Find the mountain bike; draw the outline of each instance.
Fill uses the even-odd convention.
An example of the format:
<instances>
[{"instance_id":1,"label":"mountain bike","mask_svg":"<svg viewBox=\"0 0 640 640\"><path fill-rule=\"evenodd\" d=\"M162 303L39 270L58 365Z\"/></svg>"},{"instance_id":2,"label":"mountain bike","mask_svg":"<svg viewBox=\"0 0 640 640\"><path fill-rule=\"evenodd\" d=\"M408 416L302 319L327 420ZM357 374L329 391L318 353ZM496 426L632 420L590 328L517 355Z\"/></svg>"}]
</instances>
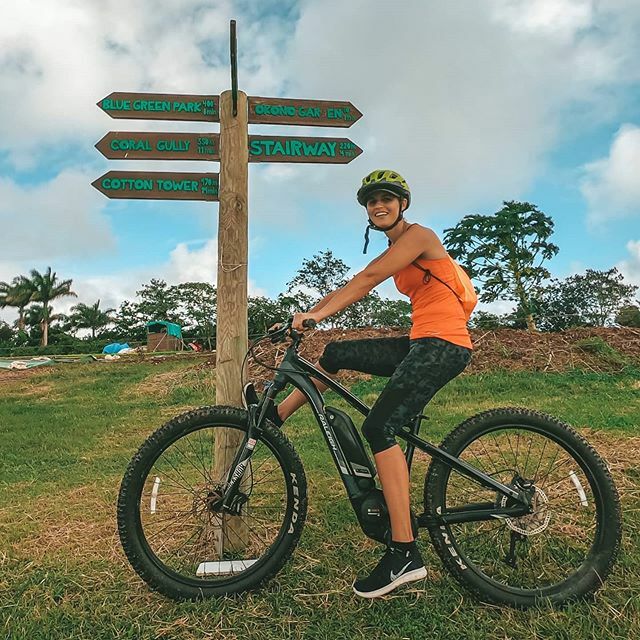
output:
<instances>
[{"instance_id":1,"label":"mountain bike","mask_svg":"<svg viewBox=\"0 0 640 640\"><path fill-rule=\"evenodd\" d=\"M291 319L250 347L247 358L261 341L289 342L286 352L257 404L249 404L246 410L228 406L207 406L175 417L150 436L133 457L122 480L117 507L118 527L123 549L133 568L152 588L173 599L195 599L239 593L259 587L275 576L293 554L302 533L307 509L307 481L301 460L284 433L265 418L268 406L289 383L305 394L364 534L380 543L390 541L390 522L383 494L376 484L374 466L351 419L345 411L326 405L311 379L320 380L365 417L370 409L346 388L297 354L304 334L291 328ZM595 593L612 570L621 540L620 499L605 462L577 432L554 417L524 408L498 408L468 418L447 435L439 447L419 438L419 429L426 416L418 415L398 432L410 471L415 457L432 458L425 476L420 508L410 513L415 534L426 527L437 555L451 575L483 602L524 608L544 603L557 605Z\"/></svg>"}]
</instances>

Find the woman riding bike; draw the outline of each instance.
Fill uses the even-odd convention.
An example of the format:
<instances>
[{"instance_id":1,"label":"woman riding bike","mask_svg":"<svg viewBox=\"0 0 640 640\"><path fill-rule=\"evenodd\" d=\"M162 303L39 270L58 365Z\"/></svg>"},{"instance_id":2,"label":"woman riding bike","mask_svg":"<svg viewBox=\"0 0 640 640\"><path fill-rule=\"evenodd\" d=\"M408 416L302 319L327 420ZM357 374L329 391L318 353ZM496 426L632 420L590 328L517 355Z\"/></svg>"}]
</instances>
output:
<instances>
[{"instance_id":1,"label":"woman riding bike","mask_svg":"<svg viewBox=\"0 0 640 640\"><path fill-rule=\"evenodd\" d=\"M317 366L328 374L333 375L343 368L390 378L362 425L362 431L372 450L391 521L392 538L383 557L368 577L357 579L352 586L356 594L368 598L382 596L404 583L425 578L426 571L411 525L409 497L409 476L405 457L395 438L396 432L421 410L443 386L463 371L471 359L472 344L467 327L467 314L461 303L456 268L436 234L430 229L406 220L403 215L412 201L409 186L399 173L389 170L375 170L365 177L357 193L357 200L366 210L369 219L365 235L365 254L370 229L385 232L389 247L341 288L327 295L310 312L294 314L293 328L302 332L304 320L310 319L319 322L339 312L364 297L377 285L392 276L398 290L410 298L412 307L412 324L410 335L405 337L340 341L327 344ZM301 391L295 390L278 406L271 405L268 417L278 426L307 401ZM327 387L319 382L314 382L321 392Z\"/></svg>"}]
</instances>

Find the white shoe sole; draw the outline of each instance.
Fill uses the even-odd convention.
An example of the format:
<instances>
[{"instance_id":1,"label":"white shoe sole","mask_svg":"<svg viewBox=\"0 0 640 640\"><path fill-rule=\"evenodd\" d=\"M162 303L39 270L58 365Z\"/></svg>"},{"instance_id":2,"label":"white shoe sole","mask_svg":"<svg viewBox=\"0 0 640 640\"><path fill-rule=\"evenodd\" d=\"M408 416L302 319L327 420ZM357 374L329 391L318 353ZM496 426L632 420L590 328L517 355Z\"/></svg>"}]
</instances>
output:
<instances>
[{"instance_id":1,"label":"white shoe sole","mask_svg":"<svg viewBox=\"0 0 640 640\"><path fill-rule=\"evenodd\" d=\"M246 411L248 408L246 400L246 389L253 383L248 383L246 384L245 384L242 390L241 397L241 401L243 406Z\"/></svg>"},{"instance_id":2,"label":"white shoe sole","mask_svg":"<svg viewBox=\"0 0 640 640\"><path fill-rule=\"evenodd\" d=\"M399 586L406 583L422 579L427 576L427 571L424 566L420 568L406 573L400 576L394 581L383 587L377 590L369 592L360 592L353 586L354 593L364 598L376 598L387 594Z\"/></svg>"}]
</instances>

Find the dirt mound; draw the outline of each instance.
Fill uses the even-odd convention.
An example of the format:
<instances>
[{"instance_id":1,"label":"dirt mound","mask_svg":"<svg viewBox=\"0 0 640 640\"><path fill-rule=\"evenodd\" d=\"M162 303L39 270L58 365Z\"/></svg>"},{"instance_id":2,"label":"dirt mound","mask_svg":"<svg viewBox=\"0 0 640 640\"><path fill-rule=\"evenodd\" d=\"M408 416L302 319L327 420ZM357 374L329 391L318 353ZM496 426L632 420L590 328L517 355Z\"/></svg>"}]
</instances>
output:
<instances>
[{"instance_id":1,"label":"dirt mound","mask_svg":"<svg viewBox=\"0 0 640 640\"><path fill-rule=\"evenodd\" d=\"M502 329L498 330L473 330L474 357L466 372L473 373L492 370L564 371L572 369L580 369L598 372L617 372L630 365L640 365L640 329L628 328L581 328L568 331L555 333L531 333L521 330ZM333 341L400 336L409 334L407 329L384 328L386 329L320 330L307 333L299 353L306 359L315 362L322 353L326 343ZM263 343L255 350L261 360L271 366L280 361L286 349L286 345L273 345ZM250 366L250 379L267 379L271 377L266 370L255 362ZM338 378L345 381L366 377L362 374L343 371L338 374Z\"/></svg>"}]
</instances>

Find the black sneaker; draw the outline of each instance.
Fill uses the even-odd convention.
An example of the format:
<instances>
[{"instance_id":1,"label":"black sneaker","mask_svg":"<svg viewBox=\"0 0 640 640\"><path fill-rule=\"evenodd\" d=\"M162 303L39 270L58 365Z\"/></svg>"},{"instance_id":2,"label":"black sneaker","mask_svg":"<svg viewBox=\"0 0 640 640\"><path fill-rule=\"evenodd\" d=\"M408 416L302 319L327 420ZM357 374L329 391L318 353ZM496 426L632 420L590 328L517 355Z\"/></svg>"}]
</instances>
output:
<instances>
[{"instance_id":1,"label":"black sneaker","mask_svg":"<svg viewBox=\"0 0 640 640\"><path fill-rule=\"evenodd\" d=\"M249 405L256 405L259 403L259 399L253 383L247 383L243 389L242 398L242 402L245 409L247 409ZM277 409L277 405L271 402L269 408L268 406L266 417L278 427L282 426L283 422L278 413Z\"/></svg>"},{"instance_id":2,"label":"black sneaker","mask_svg":"<svg viewBox=\"0 0 640 640\"><path fill-rule=\"evenodd\" d=\"M426 578L427 573L421 555L415 543L409 550L403 550L390 546L369 577L356 580L353 584L353 590L359 596L367 598L375 598L387 594L402 584Z\"/></svg>"}]
</instances>

